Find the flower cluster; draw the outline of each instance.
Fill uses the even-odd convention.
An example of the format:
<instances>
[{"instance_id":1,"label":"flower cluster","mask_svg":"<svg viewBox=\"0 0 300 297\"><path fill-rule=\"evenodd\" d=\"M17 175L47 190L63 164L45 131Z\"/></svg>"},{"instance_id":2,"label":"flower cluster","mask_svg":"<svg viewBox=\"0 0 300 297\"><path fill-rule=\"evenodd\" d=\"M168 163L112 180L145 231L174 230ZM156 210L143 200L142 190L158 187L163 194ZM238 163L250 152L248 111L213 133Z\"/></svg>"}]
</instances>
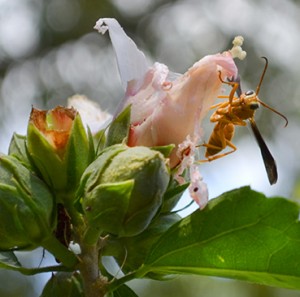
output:
<instances>
[{"instance_id":1,"label":"flower cluster","mask_svg":"<svg viewBox=\"0 0 300 297\"><path fill-rule=\"evenodd\" d=\"M103 296L111 289L105 276L109 276L101 257L109 256L116 260L124 273L131 273L144 265L153 245L173 225L181 219L177 212L173 210L187 187L192 198L202 209L208 201L208 190L199 171L196 155L202 136L201 122L220 93L223 80L236 78L238 72L233 57L243 58L245 54L241 48L243 41L242 37L235 38L232 50L206 56L198 61L182 75L170 72L167 66L157 62L152 65L148 64L145 56L125 33L116 20L107 18L98 20L95 27L102 35L108 30L115 52L125 94L114 115L104 112L93 102L80 94L69 98L69 107L58 106L49 110L31 109L26 136L14 134L7 155L0 155L0 251L26 250L42 247L49 251L61 265L58 270L67 271L67 275L59 273L52 277L45 289L43 296L52 296L61 283L67 283L80 293L82 286L87 291L86 296ZM163 276L159 272L147 272L147 277L159 279ZM78 251L71 250L74 246L78 247Z\"/></svg>"},{"instance_id":2,"label":"flower cluster","mask_svg":"<svg viewBox=\"0 0 300 297\"><path fill-rule=\"evenodd\" d=\"M0 246L1 250L30 249L42 246L52 252L58 260L67 266L72 267L78 262L77 258L68 248L71 241L77 242L84 251L85 245L94 246L98 244L100 239L110 235L114 244L126 240L130 251L130 242L144 249L143 240L148 233L147 244L156 238L180 217L171 211L189 184L190 195L202 209L206 205L208 198L207 188L196 164L196 154L197 146L201 140L201 122L220 92L221 87L220 72L223 79L236 77L237 70L233 57L246 55L241 49L242 37L235 39L233 49L202 58L182 75L171 73L166 65L157 62L149 66L144 55L114 19L100 19L94 27L101 33L109 32L116 55L122 81L125 90L123 98L114 116L100 110L96 105L85 97L77 95L69 99L69 107L57 107L51 110L32 109L26 136L13 135L8 155L0 156L0 222L7 222L0 227ZM134 266L142 261L131 260L129 253L127 262ZM159 222L165 222L162 227L158 227ZM107 254L112 251L108 247Z\"/></svg>"}]
</instances>

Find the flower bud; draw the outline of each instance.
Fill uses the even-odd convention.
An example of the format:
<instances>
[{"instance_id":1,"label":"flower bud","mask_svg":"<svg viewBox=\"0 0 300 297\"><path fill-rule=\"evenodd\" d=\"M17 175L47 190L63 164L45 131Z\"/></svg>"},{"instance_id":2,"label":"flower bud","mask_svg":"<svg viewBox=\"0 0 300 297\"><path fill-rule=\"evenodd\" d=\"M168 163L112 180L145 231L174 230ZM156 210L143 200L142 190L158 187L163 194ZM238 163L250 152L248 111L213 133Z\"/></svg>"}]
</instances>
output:
<instances>
[{"instance_id":1,"label":"flower bud","mask_svg":"<svg viewBox=\"0 0 300 297\"><path fill-rule=\"evenodd\" d=\"M148 226L156 214L162 203L162 199L168 185L169 179L169 171L166 165L166 161L160 152L144 147L138 147L130 148L124 145L116 145L106 148L95 161L88 167L83 176L81 188L83 199L83 205L84 211L90 226L94 229L96 239L100 232L106 232L121 236L132 236L140 233Z\"/></svg>"},{"instance_id":2,"label":"flower bud","mask_svg":"<svg viewBox=\"0 0 300 297\"><path fill-rule=\"evenodd\" d=\"M52 195L47 186L37 177L14 157L1 155L0 158L0 250L6 250L16 248L34 248L40 245L43 241L51 236L55 225L55 218L53 211L54 200Z\"/></svg>"},{"instance_id":3,"label":"flower bud","mask_svg":"<svg viewBox=\"0 0 300 297\"><path fill-rule=\"evenodd\" d=\"M76 189L82 174L90 162L91 156L91 152L87 135L82 123L80 116L73 108L56 107L55 109L47 111L43 110L32 109L28 127L27 142L28 152L35 166L36 166L44 180L55 192L64 195L68 193L74 193Z\"/></svg>"}]
</instances>

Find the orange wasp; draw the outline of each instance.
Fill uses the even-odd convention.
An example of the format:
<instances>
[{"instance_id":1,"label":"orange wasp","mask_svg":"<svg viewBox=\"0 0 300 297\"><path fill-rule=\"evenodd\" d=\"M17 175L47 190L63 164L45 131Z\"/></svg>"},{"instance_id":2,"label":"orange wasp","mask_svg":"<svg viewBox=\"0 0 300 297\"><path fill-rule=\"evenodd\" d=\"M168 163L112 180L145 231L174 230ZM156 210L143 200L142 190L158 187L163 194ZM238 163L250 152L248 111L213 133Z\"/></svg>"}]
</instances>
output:
<instances>
[{"instance_id":1,"label":"orange wasp","mask_svg":"<svg viewBox=\"0 0 300 297\"><path fill-rule=\"evenodd\" d=\"M218 98L228 98L228 101L219 103L211 107L211 109L217 109L210 118L210 121L216 124L210 137L208 143L203 144L202 146L206 147L205 157L208 161L212 161L232 153L238 149L236 147L231 141L234 135L235 130L235 126L246 126L247 124L246 120L249 120L251 128L253 132L261 152L269 181L271 185L276 183L278 177L276 163L273 157L261 135L255 122L254 117L255 112L259 107L261 105L280 115L286 122L285 126L287 126L288 122L287 118L283 115L260 100L258 96L262 82L268 66L268 61L266 57L262 57L265 61L265 66L258 85L255 91L249 90L242 94L239 79L226 82L222 80L220 71L219 76L222 83L229 85L233 88L228 96L218 96ZM230 151L223 153L219 153L227 147L231 147ZM235 93L239 96L235 97Z\"/></svg>"}]
</instances>

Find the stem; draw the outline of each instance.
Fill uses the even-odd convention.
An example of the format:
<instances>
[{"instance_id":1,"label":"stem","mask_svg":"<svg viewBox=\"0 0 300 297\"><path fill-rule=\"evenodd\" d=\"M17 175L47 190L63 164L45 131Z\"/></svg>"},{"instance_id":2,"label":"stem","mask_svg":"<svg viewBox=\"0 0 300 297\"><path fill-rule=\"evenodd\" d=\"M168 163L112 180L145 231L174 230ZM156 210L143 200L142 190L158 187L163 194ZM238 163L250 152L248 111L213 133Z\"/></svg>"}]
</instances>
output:
<instances>
[{"instance_id":1,"label":"stem","mask_svg":"<svg viewBox=\"0 0 300 297\"><path fill-rule=\"evenodd\" d=\"M27 268L23 267L17 268L6 268L8 269L18 271L24 275L32 275L49 272L69 272L73 271L73 268L68 268L64 266L60 265L55 265L57 266L50 266L38 268Z\"/></svg>"},{"instance_id":2,"label":"stem","mask_svg":"<svg viewBox=\"0 0 300 297\"><path fill-rule=\"evenodd\" d=\"M119 279L117 279L112 282L111 283L108 287L109 289L109 291L113 291L117 289L119 287L127 282L136 278L137 278L137 276L135 272L128 274L123 277L122 277Z\"/></svg>"},{"instance_id":3,"label":"stem","mask_svg":"<svg viewBox=\"0 0 300 297\"><path fill-rule=\"evenodd\" d=\"M73 226L78 227L82 226L83 224L83 220L81 215L75 208L73 204L66 204L65 206L68 213L71 218L71 219Z\"/></svg>"},{"instance_id":4,"label":"stem","mask_svg":"<svg viewBox=\"0 0 300 297\"><path fill-rule=\"evenodd\" d=\"M84 290L85 294L85 297L104 297L107 290L107 286L108 280L100 275L98 266L99 256L99 252L98 248L96 244L90 245L82 244L81 247L82 251L81 256L81 262L79 266L79 269L82 277Z\"/></svg>"},{"instance_id":5,"label":"stem","mask_svg":"<svg viewBox=\"0 0 300 297\"><path fill-rule=\"evenodd\" d=\"M139 269L120 278L115 280L109 284L108 289L109 291L113 291L115 290L122 285L129 281L137 278L141 278L146 275L149 271L146 266L141 266Z\"/></svg>"},{"instance_id":6,"label":"stem","mask_svg":"<svg viewBox=\"0 0 300 297\"><path fill-rule=\"evenodd\" d=\"M69 268L75 267L76 264L78 264L78 259L74 253L69 250L62 244L53 236L51 236L42 242L41 246L43 247L51 253L65 266Z\"/></svg>"},{"instance_id":7,"label":"stem","mask_svg":"<svg viewBox=\"0 0 300 297\"><path fill-rule=\"evenodd\" d=\"M99 250L98 243L100 235L99 231L93 228L87 228L84 220L81 214L77 210L74 205L74 197L71 195L61 195L60 197L61 201L64 201L64 205L67 212L71 219L71 222L73 226L73 233L75 241L80 245L81 251L79 262L78 266L75 268L79 269L82 279L83 283L84 295L86 297L104 297L107 291L108 279L100 275L99 266L98 268L99 260ZM66 266L67 266L67 262L61 262ZM55 256L57 255L53 253Z\"/></svg>"}]
</instances>

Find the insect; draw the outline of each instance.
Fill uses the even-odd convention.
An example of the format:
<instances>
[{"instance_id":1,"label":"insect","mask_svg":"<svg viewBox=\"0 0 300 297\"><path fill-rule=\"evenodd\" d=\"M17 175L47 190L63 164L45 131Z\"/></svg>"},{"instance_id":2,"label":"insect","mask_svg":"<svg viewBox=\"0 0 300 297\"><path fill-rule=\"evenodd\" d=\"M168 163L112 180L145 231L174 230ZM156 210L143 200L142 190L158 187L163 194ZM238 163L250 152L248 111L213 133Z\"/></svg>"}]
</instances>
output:
<instances>
[{"instance_id":1,"label":"insect","mask_svg":"<svg viewBox=\"0 0 300 297\"><path fill-rule=\"evenodd\" d=\"M210 121L216 124L210 137L208 143L204 143L202 146L206 147L205 157L208 161L212 161L230 154L237 150L236 146L232 142L235 130L235 126L246 126L248 120L257 142L260 149L270 184L275 184L278 177L276 163L263 138L258 128L254 119L255 112L259 107L261 105L281 116L286 122L285 126L287 126L288 122L287 118L282 114L269 106L258 98L259 91L268 66L268 61L266 57L262 57L265 61L265 65L258 85L256 91L250 90L242 93L239 79L234 80L224 81L221 76L221 72L219 72L219 77L222 83L226 84L232 87L229 96L218 96L218 98L225 98L229 101L219 103L210 107L217 110L211 116ZM220 153L227 147L232 149L224 153ZM235 92L238 97L235 97Z\"/></svg>"}]
</instances>

